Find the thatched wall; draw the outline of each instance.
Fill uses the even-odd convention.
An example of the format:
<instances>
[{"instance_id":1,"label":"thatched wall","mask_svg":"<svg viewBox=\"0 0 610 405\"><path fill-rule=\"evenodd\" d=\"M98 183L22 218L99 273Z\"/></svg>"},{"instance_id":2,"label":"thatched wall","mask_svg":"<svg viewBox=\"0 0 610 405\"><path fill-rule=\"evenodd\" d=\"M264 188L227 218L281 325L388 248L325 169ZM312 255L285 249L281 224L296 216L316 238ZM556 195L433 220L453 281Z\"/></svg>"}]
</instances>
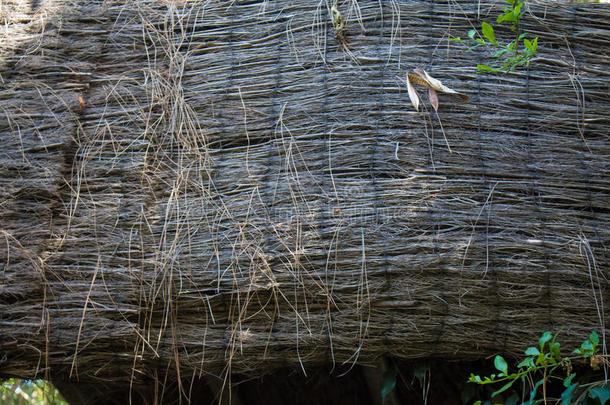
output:
<instances>
[{"instance_id":1,"label":"thatched wall","mask_svg":"<svg viewBox=\"0 0 610 405\"><path fill-rule=\"evenodd\" d=\"M1 1L0 84L0 264L0 374L24 376L77 377L82 381L137 381L229 372L259 375L282 366L310 367L330 363L340 372L382 356L463 358L497 353L518 354L545 330L563 329L565 343L578 343L591 329L607 334L603 310L609 306L608 276L610 232L610 122L608 118L610 11L605 5L532 3L522 28L540 37L539 54L529 68L505 75L477 75L474 68L487 54L447 40L496 17L498 4L475 1L344 1L338 6L347 22L344 43L336 38L327 4L303 1L31 1ZM405 73L421 66L435 77L472 97L468 102L442 96L438 116L429 108L415 112L406 93ZM508 30L496 34L509 39Z\"/></svg>"}]
</instances>

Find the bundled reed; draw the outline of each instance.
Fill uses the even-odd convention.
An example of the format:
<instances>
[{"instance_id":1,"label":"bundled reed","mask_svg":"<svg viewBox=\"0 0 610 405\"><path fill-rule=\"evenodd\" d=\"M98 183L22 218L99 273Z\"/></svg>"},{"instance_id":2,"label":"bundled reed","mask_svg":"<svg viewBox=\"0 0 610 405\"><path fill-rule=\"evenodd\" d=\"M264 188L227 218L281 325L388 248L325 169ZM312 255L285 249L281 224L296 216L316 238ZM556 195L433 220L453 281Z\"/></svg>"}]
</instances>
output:
<instances>
[{"instance_id":1,"label":"bundled reed","mask_svg":"<svg viewBox=\"0 0 610 405\"><path fill-rule=\"evenodd\" d=\"M0 1L2 24L0 51L0 228L4 244L0 252L0 374L136 384L153 379L181 379L196 375L264 374L287 365L307 369L324 363L343 373L356 364L369 364L379 357L461 359L498 353L517 355L544 331L561 329L566 344L580 342L592 329L607 335L610 222L609 74L610 10L603 5L531 2L521 29L539 37L539 53L530 66L505 75L477 75L475 65L490 55L449 39L496 17L500 4L476 1L342 1L337 4L346 25L337 36L330 3L300 1L99 1L61 0L36 2ZM471 98L468 102L441 95L439 111L412 109L405 83L406 74L419 67ZM497 30L497 37L510 38L511 32Z\"/></svg>"}]
</instances>

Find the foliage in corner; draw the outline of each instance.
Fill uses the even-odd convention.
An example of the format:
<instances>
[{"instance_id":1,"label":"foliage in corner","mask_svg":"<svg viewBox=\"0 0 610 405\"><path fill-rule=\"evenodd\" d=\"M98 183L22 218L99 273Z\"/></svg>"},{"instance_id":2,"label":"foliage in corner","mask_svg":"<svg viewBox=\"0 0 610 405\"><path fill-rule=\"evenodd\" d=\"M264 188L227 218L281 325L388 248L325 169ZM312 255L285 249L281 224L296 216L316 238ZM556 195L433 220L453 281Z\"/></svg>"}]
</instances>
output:
<instances>
[{"instance_id":1,"label":"foliage in corner","mask_svg":"<svg viewBox=\"0 0 610 405\"><path fill-rule=\"evenodd\" d=\"M68 405L68 403L54 386L50 383L43 380L23 380L15 378L10 378L4 381L0 381L0 404L13 405Z\"/></svg>"},{"instance_id":2,"label":"foliage in corner","mask_svg":"<svg viewBox=\"0 0 610 405\"><path fill-rule=\"evenodd\" d=\"M508 4L500 15L496 19L497 23L511 23L510 29L514 34L514 39L507 44L500 43L496 38L494 28L486 22L482 22L480 33L473 29L468 32L468 39L475 43L469 50L482 46L495 50L492 55L496 62L490 66L486 64L477 64L477 70L479 73L484 72L496 73L503 72L510 72L521 66L527 66L536 54L538 45L538 36L531 40L527 38L527 33L520 33L520 24L525 12L524 6L526 0L505 0ZM449 39L460 42L466 42L459 37Z\"/></svg>"},{"instance_id":3,"label":"foliage in corner","mask_svg":"<svg viewBox=\"0 0 610 405\"><path fill-rule=\"evenodd\" d=\"M525 387L529 387L523 403L519 401L520 397L515 392L505 400L505 405L520 405L554 404L568 405L576 403L596 403L603 405L610 404L610 383L606 380L597 381L590 383L578 377L573 367L577 362L586 364L588 368L596 371L603 367L607 367L609 363L607 355L599 354L599 338L596 332L592 332L589 336L580 346L572 352L572 356L562 357L560 349L560 344L557 340L559 333L554 335L547 331L540 338L537 346L528 347L525 351L526 357L517 366L518 370L514 372L509 371L508 364L502 356L497 355L494 359L494 366L498 373L483 377L471 373L468 382L480 385L498 384L498 388L491 395L492 399L508 391L516 382L520 382ZM549 384L561 382L561 392L559 397L553 397L550 392ZM489 401L476 401L473 405L493 404Z\"/></svg>"}]
</instances>

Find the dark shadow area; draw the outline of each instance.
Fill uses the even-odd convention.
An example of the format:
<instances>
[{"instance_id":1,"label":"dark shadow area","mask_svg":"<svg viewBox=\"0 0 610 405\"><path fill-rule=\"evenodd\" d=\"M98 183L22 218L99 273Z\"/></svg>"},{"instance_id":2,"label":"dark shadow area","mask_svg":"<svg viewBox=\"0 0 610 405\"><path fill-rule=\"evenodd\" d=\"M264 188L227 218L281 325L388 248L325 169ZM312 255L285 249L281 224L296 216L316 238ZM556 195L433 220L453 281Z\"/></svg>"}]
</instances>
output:
<instances>
[{"instance_id":1,"label":"dark shadow area","mask_svg":"<svg viewBox=\"0 0 610 405\"><path fill-rule=\"evenodd\" d=\"M441 359L406 361L388 359L383 367L354 366L347 374L339 375L326 367L307 370L308 376L304 376L300 367L282 369L262 377L239 375L232 376L231 389L224 388L222 395L218 395L224 385L222 380L210 377L183 381L182 386L187 393L179 401L178 387L175 381L168 382L164 385L162 381L148 385L135 385L131 387L123 385L86 384L56 381L55 385L70 404L132 404L136 405L177 404L269 405L292 404L299 405L322 404L345 405L396 405L400 404L419 405L470 405L479 400L483 403L492 399L492 394L501 388L503 383L480 385L467 382L471 373L485 377L499 372L493 367L493 359L484 359L472 361L448 361ZM560 398L565 389L562 382L568 371L578 374L578 381L585 384L603 381L603 370L594 370L585 363L574 363L573 368L556 371L553 378L548 379L545 389L548 398ZM492 403L520 403L529 397L532 387L529 382L524 385L519 381L509 389L493 398ZM382 392L392 380L395 384L382 401ZM538 386L536 398L542 398L542 388ZM509 362L509 369L514 370L515 363ZM534 380L543 375L531 374ZM592 400L586 403L597 403Z\"/></svg>"},{"instance_id":2,"label":"dark shadow area","mask_svg":"<svg viewBox=\"0 0 610 405\"><path fill-rule=\"evenodd\" d=\"M183 386L189 395L183 395L183 403L204 404L220 403L237 405L306 404L360 405L371 404L382 404L381 392L388 375L393 375L397 386L385 399L385 405L400 404L456 404L471 403L477 395L486 395L478 387L466 383L470 372L484 373L492 372L489 361L453 362L432 360L423 362L389 362L390 372L373 367L356 366L345 375L337 375L325 367L308 370L308 377L304 376L300 368L283 369L259 378L243 375L232 376L230 394L226 388L219 402L219 391L222 387L222 380L206 378L184 381ZM163 382L132 386L131 396L129 386L75 383L63 381L54 381L56 386L71 404L120 404L131 403L135 405L154 404L178 404L178 387L174 381L163 386Z\"/></svg>"}]
</instances>

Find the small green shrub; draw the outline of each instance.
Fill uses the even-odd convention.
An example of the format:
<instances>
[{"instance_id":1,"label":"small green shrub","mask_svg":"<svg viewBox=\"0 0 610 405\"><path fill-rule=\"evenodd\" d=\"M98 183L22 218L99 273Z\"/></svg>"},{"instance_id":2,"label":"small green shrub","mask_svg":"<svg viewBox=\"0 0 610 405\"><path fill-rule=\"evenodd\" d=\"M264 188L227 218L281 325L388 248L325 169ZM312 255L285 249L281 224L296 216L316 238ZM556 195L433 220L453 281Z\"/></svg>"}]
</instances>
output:
<instances>
[{"instance_id":1,"label":"small green shrub","mask_svg":"<svg viewBox=\"0 0 610 405\"><path fill-rule=\"evenodd\" d=\"M468 32L468 37L474 44L469 50L482 46L494 50L492 56L497 61L491 65L483 64L477 64L477 70L479 73L484 72L496 73L501 72L509 72L514 70L518 67L528 65L537 52L538 44L538 36L531 40L527 38L527 33L520 33L520 24L525 12L524 6L526 0L505 0L508 4L500 15L496 19L497 23L511 23L510 29L515 34L514 39L507 44L500 43L496 38L494 28L486 22L482 22L481 29L481 34L474 29ZM459 37L450 39L454 41L466 42Z\"/></svg>"},{"instance_id":2,"label":"small green shrub","mask_svg":"<svg viewBox=\"0 0 610 405\"><path fill-rule=\"evenodd\" d=\"M605 380L590 382L583 376L578 376L574 370L574 366L577 362L581 365L585 364L592 370L596 371L608 366L608 356L599 354L599 338L596 332L592 332L584 342L568 356L562 357L560 344L557 340L559 333L553 335L547 331L540 338L537 346L528 347L525 351L526 357L516 366L517 370L511 372L505 359L497 354L494 359L494 367L500 373L495 373L488 376L482 376L471 373L468 382L480 385L493 385L499 387L491 395L491 399L506 392L519 382L528 389L523 402L515 391L505 401L506 405L522 404L520 405L556 404L567 405L579 403L586 403L605 405L610 399L610 384ZM559 397L553 397L547 389L550 383L561 381L561 392ZM483 402L479 400L472 405L492 405L491 401Z\"/></svg>"}]
</instances>

